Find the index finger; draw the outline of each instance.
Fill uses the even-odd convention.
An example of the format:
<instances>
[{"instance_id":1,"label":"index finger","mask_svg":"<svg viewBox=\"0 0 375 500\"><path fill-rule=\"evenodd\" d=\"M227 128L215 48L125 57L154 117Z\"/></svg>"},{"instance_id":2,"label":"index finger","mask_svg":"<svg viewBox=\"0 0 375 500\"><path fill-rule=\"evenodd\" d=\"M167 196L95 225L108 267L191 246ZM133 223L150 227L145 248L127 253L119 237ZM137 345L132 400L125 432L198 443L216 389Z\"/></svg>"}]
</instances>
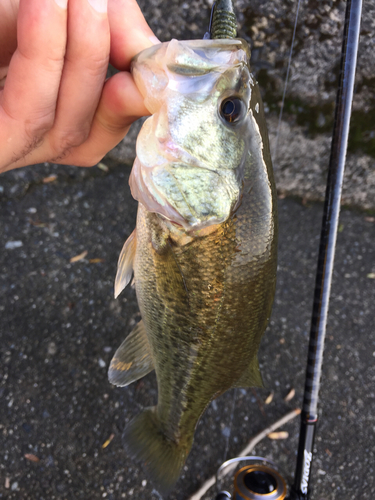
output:
<instances>
[{"instance_id":1,"label":"index finger","mask_svg":"<svg viewBox=\"0 0 375 500\"><path fill-rule=\"evenodd\" d=\"M42 141L45 132L52 127L55 115L56 104L64 61L66 44L67 0L21 0L17 24L17 48L10 62L8 74L1 97L0 117L6 125L2 131L2 137L8 137L12 142L11 147L4 147L0 152L0 164L7 165L12 157L12 162L16 161L17 155L24 157Z\"/></svg>"},{"instance_id":2,"label":"index finger","mask_svg":"<svg viewBox=\"0 0 375 500\"><path fill-rule=\"evenodd\" d=\"M158 42L158 40L148 25L136 1L137 0L110 0L108 4L108 13L111 36L111 62L113 66L120 70L128 70L129 68L131 59L142 50Z\"/></svg>"}]
</instances>

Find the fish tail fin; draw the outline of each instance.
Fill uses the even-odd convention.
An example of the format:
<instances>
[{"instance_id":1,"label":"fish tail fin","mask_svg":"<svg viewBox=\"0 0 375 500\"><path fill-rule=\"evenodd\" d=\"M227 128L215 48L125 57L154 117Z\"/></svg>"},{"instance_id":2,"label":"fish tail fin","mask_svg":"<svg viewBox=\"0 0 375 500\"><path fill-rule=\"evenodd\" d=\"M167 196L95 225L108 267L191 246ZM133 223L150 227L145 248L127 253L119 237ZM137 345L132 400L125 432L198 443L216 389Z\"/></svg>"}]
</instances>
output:
<instances>
[{"instance_id":1,"label":"fish tail fin","mask_svg":"<svg viewBox=\"0 0 375 500\"><path fill-rule=\"evenodd\" d=\"M146 468L151 480L155 485L161 494L166 495L172 488L179 478L181 471L191 447L192 439L189 444L180 445L170 440L163 434L159 420L155 411L156 407L152 407L145 410L128 424L124 431L123 438L126 451L133 458L144 462Z\"/></svg>"}]
</instances>

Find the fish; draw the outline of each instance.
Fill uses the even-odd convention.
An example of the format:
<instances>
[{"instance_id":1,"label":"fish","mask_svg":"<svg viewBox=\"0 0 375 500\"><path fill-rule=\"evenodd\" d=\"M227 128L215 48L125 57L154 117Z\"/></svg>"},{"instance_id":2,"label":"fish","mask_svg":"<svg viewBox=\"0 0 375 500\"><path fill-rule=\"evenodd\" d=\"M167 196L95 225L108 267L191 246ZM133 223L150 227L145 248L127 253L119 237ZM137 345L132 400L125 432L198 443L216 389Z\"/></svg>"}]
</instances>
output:
<instances>
[{"instance_id":1,"label":"fish","mask_svg":"<svg viewBox=\"0 0 375 500\"><path fill-rule=\"evenodd\" d=\"M173 39L142 51L132 62L132 74L151 115L145 122L137 138L135 159L129 181L132 195L138 202L136 228L125 243L119 258L115 286L116 298L131 281L133 273L138 304L142 318L115 353L108 371L110 383L123 387L155 370L158 388L158 401L156 407L146 408L125 427L123 438L125 449L131 457L145 463L149 476L160 492L168 493L177 481L192 445L196 425L210 402L231 388L263 385L258 362L259 343L270 318L275 289L277 257L277 203L267 131L259 88L250 70L250 50L246 41L239 39L200 40L180 41Z\"/></svg>"}]
</instances>

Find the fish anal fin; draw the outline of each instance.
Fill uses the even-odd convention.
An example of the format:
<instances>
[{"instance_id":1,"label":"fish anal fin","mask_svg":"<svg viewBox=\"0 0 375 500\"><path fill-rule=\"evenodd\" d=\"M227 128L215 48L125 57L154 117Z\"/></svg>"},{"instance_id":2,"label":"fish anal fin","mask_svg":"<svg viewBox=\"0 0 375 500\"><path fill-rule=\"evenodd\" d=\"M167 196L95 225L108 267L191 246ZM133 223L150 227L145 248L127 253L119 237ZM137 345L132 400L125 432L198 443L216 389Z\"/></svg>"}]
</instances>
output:
<instances>
[{"instance_id":1,"label":"fish anal fin","mask_svg":"<svg viewBox=\"0 0 375 500\"><path fill-rule=\"evenodd\" d=\"M137 459L143 462L147 471L148 475L158 491L164 496L170 491L178 479L192 444L192 439L185 439L184 442L176 442L172 441L165 436L162 430L161 425L156 412L156 406L145 410L131 421L126 427L123 436L123 440L126 451L133 459Z\"/></svg>"},{"instance_id":2,"label":"fish anal fin","mask_svg":"<svg viewBox=\"0 0 375 500\"><path fill-rule=\"evenodd\" d=\"M154 365L143 321L140 321L129 335L123 342L117 350L110 364L108 375L109 380L113 385L124 387L146 375L154 369Z\"/></svg>"},{"instance_id":3,"label":"fish anal fin","mask_svg":"<svg viewBox=\"0 0 375 500\"><path fill-rule=\"evenodd\" d=\"M119 257L116 276L115 283L115 298L117 298L122 291L127 285L130 281L132 276L133 268L133 264L136 248L136 228L134 230L124 244L121 252Z\"/></svg>"},{"instance_id":4,"label":"fish anal fin","mask_svg":"<svg viewBox=\"0 0 375 500\"><path fill-rule=\"evenodd\" d=\"M233 387L258 387L263 388L264 386L262 378L260 371L257 357L256 356L250 364L242 374Z\"/></svg>"}]
</instances>

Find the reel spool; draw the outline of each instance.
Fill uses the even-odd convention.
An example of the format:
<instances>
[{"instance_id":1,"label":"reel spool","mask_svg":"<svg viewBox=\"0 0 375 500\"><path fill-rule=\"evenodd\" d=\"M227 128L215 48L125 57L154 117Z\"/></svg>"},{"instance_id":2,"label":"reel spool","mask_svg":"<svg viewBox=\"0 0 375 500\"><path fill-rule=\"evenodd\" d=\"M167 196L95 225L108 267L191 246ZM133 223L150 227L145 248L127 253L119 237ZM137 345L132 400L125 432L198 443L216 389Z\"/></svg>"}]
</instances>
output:
<instances>
[{"instance_id":1,"label":"reel spool","mask_svg":"<svg viewBox=\"0 0 375 500\"><path fill-rule=\"evenodd\" d=\"M261 465L257 464L244 467L237 472L234 479L234 491L233 500L282 500L285 498L287 490L286 484L284 480L277 471L267 465Z\"/></svg>"},{"instance_id":2,"label":"reel spool","mask_svg":"<svg viewBox=\"0 0 375 500\"><path fill-rule=\"evenodd\" d=\"M232 459L223 464L218 471L217 476L217 486L220 474L226 467L232 467L237 463L241 461L247 461L254 462L241 468L234 476L233 496L227 491L219 491L214 500L284 500L287 493L287 489L286 482L277 470L271 466L274 463L267 459L259 457L237 457L236 459Z\"/></svg>"}]
</instances>

